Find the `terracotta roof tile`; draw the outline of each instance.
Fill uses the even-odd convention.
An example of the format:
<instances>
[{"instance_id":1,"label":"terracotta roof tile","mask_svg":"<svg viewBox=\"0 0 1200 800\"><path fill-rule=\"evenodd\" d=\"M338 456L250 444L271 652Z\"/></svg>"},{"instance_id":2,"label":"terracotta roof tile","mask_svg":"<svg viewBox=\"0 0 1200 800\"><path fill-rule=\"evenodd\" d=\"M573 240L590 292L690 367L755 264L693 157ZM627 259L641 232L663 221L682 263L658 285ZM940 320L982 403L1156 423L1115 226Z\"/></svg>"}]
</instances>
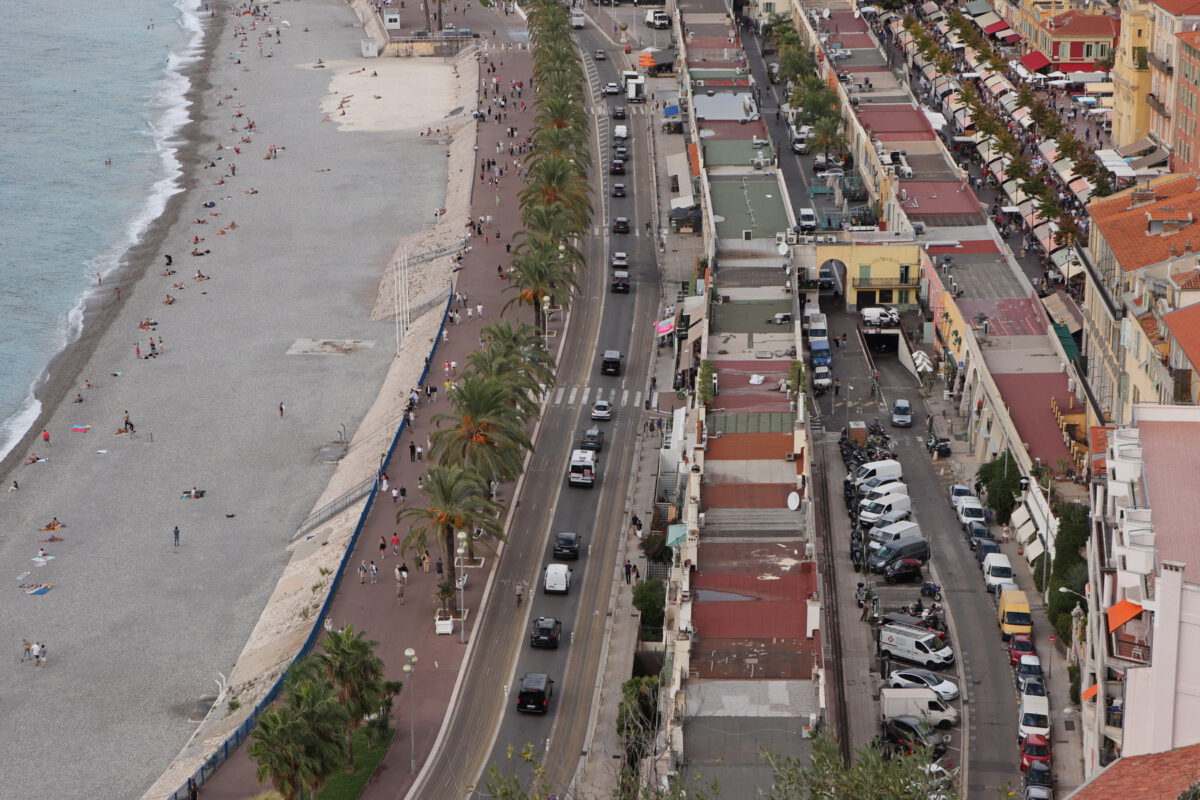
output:
<instances>
[{"instance_id":1,"label":"terracotta roof tile","mask_svg":"<svg viewBox=\"0 0 1200 800\"><path fill-rule=\"evenodd\" d=\"M1187 44L1194 46L1200 45L1200 31L1185 31L1176 34L1176 37Z\"/></svg>"},{"instance_id":2,"label":"terracotta roof tile","mask_svg":"<svg viewBox=\"0 0 1200 800\"><path fill-rule=\"evenodd\" d=\"M1107 473L1106 457L1110 431L1115 428L1108 426L1091 426L1089 433L1089 450L1092 475L1103 475Z\"/></svg>"},{"instance_id":3,"label":"terracotta roof tile","mask_svg":"<svg viewBox=\"0 0 1200 800\"><path fill-rule=\"evenodd\" d=\"M1200 744L1162 753L1121 758L1100 773L1071 796L1071 800L1159 800L1176 797L1196 779L1197 764L1200 759Z\"/></svg>"},{"instance_id":4,"label":"terracotta roof tile","mask_svg":"<svg viewBox=\"0 0 1200 800\"><path fill-rule=\"evenodd\" d=\"M1182 16L1200 14L1200 0L1155 0L1154 5L1164 10L1173 15Z\"/></svg>"},{"instance_id":5,"label":"terracotta roof tile","mask_svg":"<svg viewBox=\"0 0 1200 800\"><path fill-rule=\"evenodd\" d=\"M1104 14L1090 14L1077 10L1070 10L1052 18L1053 27L1048 23L1044 27L1056 36L1079 36L1116 37L1120 26L1120 19Z\"/></svg>"},{"instance_id":6,"label":"terracotta roof tile","mask_svg":"<svg viewBox=\"0 0 1200 800\"><path fill-rule=\"evenodd\" d=\"M1160 333L1157 319L1152 312L1137 317L1143 330L1152 343L1156 344L1161 341Z\"/></svg>"},{"instance_id":7,"label":"terracotta roof tile","mask_svg":"<svg viewBox=\"0 0 1200 800\"><path fill-rule=\"evenodd\" d=\"M1177 234L1170 235L1148 234L1148 220L1169 210L1172 219L1186 220L1189 215L1200 215L1200 189L1196 180L1189 175L1170 175L1158 181L1151 181L1150 185L1155 190L1156 200L1131 207L1131 195L1138 187L1095 201L1088 206L1096 232L1103 236L1123 270L1130 271L1161 262L1183 252L1185 240ZM1200 238L1200 225L1193 234ZM1180 230L1190 232L1191 226L1185 226Z\"/></svg>"},{"instance_id":8,"label":"terracotta roof tile","mask_svg":"<svg viewBox=\"0 0 1200 800\"><path fill-rule=\"evenodd\" d=\"M1188 358L1194 368L1200 367L1200 305L1193 305L1177 311L1164 315L1163 322L1170 331L1173 338Z\"/></svg>"},{"instance_id":9,"label":"terracotta roof tile","mask_svg":"<svg viewBox=\"0 0 1200 800\"><path fill-rule=\"evenodd\" d=\"M1184 290L1200 289L1200 267L1186 274L1174 276L1177 287Z\"/></svg>"}]
</instances>

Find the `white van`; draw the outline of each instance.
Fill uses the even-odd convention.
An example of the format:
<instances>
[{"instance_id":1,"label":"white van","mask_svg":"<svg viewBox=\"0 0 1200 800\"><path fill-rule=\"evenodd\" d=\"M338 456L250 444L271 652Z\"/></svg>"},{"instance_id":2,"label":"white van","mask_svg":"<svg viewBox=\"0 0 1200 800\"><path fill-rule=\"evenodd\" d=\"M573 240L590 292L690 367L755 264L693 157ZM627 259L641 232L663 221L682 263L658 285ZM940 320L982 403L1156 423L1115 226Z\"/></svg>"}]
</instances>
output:
<instances>
[{"instance_id":1,"label":"white van","mask_svg":"<svg viewBox=\"0 0 1200 800\"><path fill-rule=\"evenodd\" d=\"M869 307L860 310L863 326L872 328L889 327L894 327L899 325L899 314L894 308L873 307Z\"/></svg>"},{"instance_id":2,"label":"white van","mask_svg":"<svg viewBox=\"0 0 1200 800\"><path fill-rule=\"evenodd\" d=\"M990 593L996 591L999 586L1013 581L1013 569L1007 556L1002 553L991 553L984 558L983 565L983 572L987 589Z\"/></svg>"},{"instance_id":3,"label":"white van","mask_svg":"<svg viewBox=\"0 0 1200 800\"><path fill-rule=\"evenodd\" d=\"M809 337L814 338L828 338L828 323L825 315L820 313L805 315L805 326L808 332Z\"/></svg>"},{"instance_id":4,"label":"white van","mask_svg":"<svg viewBox=\"0 0 1200 800\"><path fill-rule=\"evenodd\" d=\"M904 688L886 687L880 690L881 715L884 721L904 716L917 717L938 728L949 728L959 722L959 711L939 698L931 688Z\"/></svg>"},{"instance_id":5,"label":"white van","mask_svg":"<svg viewBox=\"0 0 1200 800\"><path fill-rule=\"evenodd\" d=\"M881 461L868 462L860 466L853 472L848 474L844 480L845 483L854 484L856 489L869 479L879 476L894 476L902 479L902 468L900 462L894 459L886 459Z\"/></svg>"},{"instance_id":6,"label":"white van","mask_svg":"<svg viewBox=\"0 0 1200 800\"><path fill-rule=\"evenodd\" d=\"M888 483L878 487L863 495L860 500L859 505L861 508L876 500L878 500L890 494L899 494L908 495L909 491L907 485L902 482L898 481Z\"/></svg>"},{"instance_id":7,"label":"white van","mask_svg":"<svg viewBox=\"0 0 1200 800\"><path fill-rule=\"evenodd\" d=\"M1020 708L1018 722L1018 736L1021 741L1028 735L1041 735L1049 738L1051 734L1051 728L1049 702L1047 697L1034 695L1024 695Z\"/></svg>"},{"instance_id":8,"label":"white van","mask_svg":"<svg viewBox=\"0 0 1200 800\"><path fill-rule=\"evenodd\" d=\"M919 524L909 521L891 524L883 527L872 527L868 533L868 545L871 551L875 551L882 546L910 536L922 536Z\"/></svg>"},{"instance_id":9,"label":"white van","mask_svg":"<svg viewBox=\"0 0 1200 800\"><path fill-rule=\"evenodd\" d=\"M897 658L933 669L954 664L954 653L935 633L927 630L903 625L888 624L880 627L878 633L880 651L892 658Z\"/></svg>"},{"instance_id":10,"label":"white van","mask_svg":"<svg viewBox=\"0 0 1200 800\"><path fill-rule=\"evenodd\" d=\"M628 127L625 125L615 125L613 131L613 136L614 140L621 141L628 139Z\"/></svg>"},{"instance_id":11,"label":"white van","mask_svg":"<svg viewBox=\"0 0 1200 800\"><path fill-rule=\"evenodd\" d=\"M888 494L864 506L860 506L859 519L861 527L870 528L883 514L895 511L911 511L911 500L906 494Z\"/></svg>"},{"instance_id":12,"label":"white van","mask_svg":"<svg viewBox=\"0 0 1200 800\"><path fill-rule=\"evenodd\" d=\"M544 593L560 593L565 594L569 592L572 570L564 564L552 563L545 568L543 589Z\"/></svg>"},{"instance_id":13,"label":"white van","mask_svg":"<svg viewBox=\"0 0 1200 800\"><path fill-rule=\"evenodd\" d=\"M818 226L818 218L815 209L809 207L805 208L801 208L798 217L798 226L802 232L809 233L817 230Z\"/></svg>"}]
</instances>

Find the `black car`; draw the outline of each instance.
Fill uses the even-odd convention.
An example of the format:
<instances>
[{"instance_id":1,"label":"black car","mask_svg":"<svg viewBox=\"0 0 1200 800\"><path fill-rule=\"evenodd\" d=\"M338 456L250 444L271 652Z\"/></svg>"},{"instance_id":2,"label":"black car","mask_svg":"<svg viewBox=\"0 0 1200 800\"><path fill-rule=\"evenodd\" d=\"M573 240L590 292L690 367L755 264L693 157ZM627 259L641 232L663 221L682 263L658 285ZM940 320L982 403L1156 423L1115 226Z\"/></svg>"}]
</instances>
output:
<instances>
[{"instance_id":1,"label":"black car","mask_svg":"<svg viewBox=\"0 0 1200 800\"><path fill-rule=\"evenodd\" d=\"M626 234L630 233L630 228L629 219L622 217L617 217L614 221L612 227L613 233L622 234Z\"/></svg>"},{"instance_id":2,"label":"black car","mask_svg":"<svg viewBox=\"0 0 1200 800\"><path fill-rule=\"evenodd\" d=\"M1024 782L1027 787L1031 786L1052 787L1053 783L1053 772L1049 763L1044 761L1035 761L1029 765L1025 772Z\"/></svg>"},{"instance_id":3,"label":"black car","mask_svg":"<svg viewBox=\"0 0 1200 800\"><path fill-rule=\"evenodd\" d=\"M575 560L579 558L581 539L578 533L570 532L561 532L556 534L553 550L553 554L556 559L565 560Z\"/></svg>"},{"instance_id":4,"label":"black car","mask_svg":"<svg viewBox=\"0 0 1200 800\"><path fill-rule=\"evenodd\" d=\"M626 108L621 106L617 106L612 109L612 118L618 120L626 119Z\"/></svg>"},{"instance_id":5,"label":"black car","mask_svg":"<svg viewBox=\"0 0 1200 800\"><path fill-rule=\"evenodd\" d=\"M593 427L586 430L583 435L579 445L579 449L588 450L599 452L603 450L604 436L604 432L598 428Z\"/></svg>"},{"instance_id":6,"label":"black car","mask_svg":"<svg viewBox=\"0 0 1200 800\"><path fill-rule=\"evenodd\" d=\"M617 183L612 186L611 193L612 197L627 197L625 184Z\"/></svg>"},{"instance_id":7,"label":"black car","mask_svg":"<svg viewBox=\"0 0 1200 800\"><path fill-rule=\"evenodd\" d=\"M981 541L994 541L994 536L986 524L978 521L971 521L965 528L965 534L972 550L976 549Z\"/></svg>"},{"instance_id":8,"label":"black car","mask_svg":"<svg viewBox=\"0 0 1200 800\"><path fill-rule=\"evenodd\" d=\"M922 577L921 563L918 559L910 558L902 558L888 565L884 571L884 576L887 583L892 584L900 582L906 582L921 581Z\"/></svg>"},{"instance_id":9,"label":"black car","mask_svg":"<svg viewBox=\"0 0 1200 800\"><path fill-rule=\"evenodd\" d=\"M537 647L557 648L561 637L562 624L559 620L552 618L539 617L532 624L530 639L530 646Z\"/></svg>"},{"instance_id":10,"label":"black car","mask_svg":"<svg viewBox=\"0 0 1200 800\"><path fill-rule=\"evenodd\" d=\"M886 742L896 745L899 750L908 755L923 747L930 747L935 758L940 758L946 751L945 743L932 727L917 717L909 716L899 716L885 721L883 727L883 737Z\"/></svg>"},{"instance_id":11,"label":"black car","mask_svg":"<svg viewBox=\"0 0 1200 800\"><path fill-rule=\"evenodd\" d=\"M615 159L610 162L609 173L612 175L622 175L626 174L626 169L625 162L619 159Z\"/></svg>"},{"instance_id":12,"label":"black car","mask_svg":"<svg viewBox=\"0 0 1200 800\"><path fill-rule=\"evenodd\" d=\"M534 713L547 713L553 694L554 681L547 675L543 673L528 673L522 677L517 695L516 707L518 711Z\"/></svg>"}]
</instances>

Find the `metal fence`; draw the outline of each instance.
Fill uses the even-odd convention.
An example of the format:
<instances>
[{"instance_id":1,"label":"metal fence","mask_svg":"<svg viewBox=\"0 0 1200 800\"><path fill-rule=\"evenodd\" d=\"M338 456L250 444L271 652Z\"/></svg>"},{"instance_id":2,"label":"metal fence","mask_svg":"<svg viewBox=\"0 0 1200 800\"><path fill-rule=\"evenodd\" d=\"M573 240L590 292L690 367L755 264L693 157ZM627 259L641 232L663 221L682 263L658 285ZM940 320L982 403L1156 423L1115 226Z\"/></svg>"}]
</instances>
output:
<instances>
[{"instance_id":1,"label":"metal fence","mask_svg":"<svg viewBox=\"0 0 1200 800\"><path fill-rule=\"evenodd\" d=\"M249 736L261 714L275 702L283 688L288 671L295 662L308 654L324 631L323 623L349 563L361 532L368 518L379 492L379 474L370 478L369 497L356 525L331 584L329 591L306 639L289 666L283 671L263 698L258 702L245 721L216 748L203 763L181 786L168 796L169 800L188 800L192 787L202 786ZM424 383L428 375L429 367L434 361L454 295L452 290L447 296L439 329L420 378L420 383ZM407 426L407 421L402 421L388 449L385 464L390 461Z\"/></svg>"},{"instance_id":2,"label":"metal fence","mask_svg":"<svg viewBox=\"0 0 1200 800\"><path fill-rule=\"evenodd\" d=\"M377 475L372 475L322 507L312 514L301 523L293 537L300 536L308 532L339 514L367 494L371 492L378 477Z\"/></svg>"}]
</instances>

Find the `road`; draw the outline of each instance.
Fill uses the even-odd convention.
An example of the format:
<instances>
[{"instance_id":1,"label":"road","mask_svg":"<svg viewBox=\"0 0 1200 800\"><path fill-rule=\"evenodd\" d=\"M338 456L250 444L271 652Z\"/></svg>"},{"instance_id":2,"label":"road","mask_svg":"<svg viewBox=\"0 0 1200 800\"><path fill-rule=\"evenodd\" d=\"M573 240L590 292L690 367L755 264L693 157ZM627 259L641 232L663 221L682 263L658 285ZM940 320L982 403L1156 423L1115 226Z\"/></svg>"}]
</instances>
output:
<instances>
[{"instance_id":1,"label":"road","mask_svg":"<svg viewBox=\"0 0 1200 800\"><path fill-rule=\"evenodd\" d=\"M460 691L443 733L443 743L411 797L433 800L487 794L473 789L487 763L508 771L507 750L531 744L541 753L550 786L566 787L585 748L596 678L600 671L612 589L619 567L619 536L626 524L626 504L653 348L651 323L660 304L654 242L640 222L652 218L653 202L648 140L651 118L648 105L630 107L629 174L614 179L630 188L627 198L609 198L610 107L617 104L599 93L606 82L618 79L619 65L611 60L595 62L590 53L606 44L590 29L580 32L589 81L596 98L597 156L594 171L594 230L582 245L588 264L563 345L557 381L550 394L520 498L513 513L508 542L496 572L491 603L482 612L473 635L480 640L460 680ZM542 573L552 554L552 533L571 530L583 534L586 550L575 563L568 595L543 595L540 590ZM595 423L607 431L596 487L589 489L566 487L567 461L580 433ZM516 686L525 672L547 672L555 682L554 697L546 717L515 712ZM556 650L529 648L528 629L535 616L553 616L564 621L564 643ZM628 252L633 289L628 295L609 293L609 255L616 250ZM620 349L626 357L622 376L599 375L599 353L608 349ZM589 408L595 399L609 399L616 406L612 421L592 423ZM609 234L612 217L628 216L634 229L626 235ZM515 585L522 580L530 588L528 603L515 607Z\"/></svg>"},{"instance_id":2,"label":"road","mask_svg":"<svg viewBox=\"0 0 1200 800\"><path fill-rule=\"evenodd\" d=\"M956 733L948 758L956 764L966 753L965 796L972 800L995 797L997 788L1021 784L1017 761L1016 728L1017 709L1012 675L1000 636L991 596L985 591L979 568L947 500L947 488L953 481L949 472L931 460L924 447L928 409L913 380L893 354L870 354L880 375L881 403L869 401L870 368L864 351L856 338L857 315L825 306L832 333L849 333L848 346L835 351L834 372L844 384L842 397L827 395L819 399L826 441L834 441L849 419L880 419L887 428L889 403L902 397L912 402L914 425L911 429L890 429L913 503L914 517L932 544L931 575L942 587L957 663L954 670L961 689L966 741L964 752ZM848 554L848 542L836 541L832 553L837 565L839 600L846 603L861 575L854 572ZM913 601L918 595L916 587L884 587L880 590L882 606ZM832 481L845 471L834 447L826 449L826 471ZM856 610L852 605L841 614L843 626L858 624ZM859 682L877 688L878 674L856 676ZM841 514L841 507L829 510L833 518ZM906 318L902 322L911 327L915 322Z\"/></svg>"}]
</instances>

